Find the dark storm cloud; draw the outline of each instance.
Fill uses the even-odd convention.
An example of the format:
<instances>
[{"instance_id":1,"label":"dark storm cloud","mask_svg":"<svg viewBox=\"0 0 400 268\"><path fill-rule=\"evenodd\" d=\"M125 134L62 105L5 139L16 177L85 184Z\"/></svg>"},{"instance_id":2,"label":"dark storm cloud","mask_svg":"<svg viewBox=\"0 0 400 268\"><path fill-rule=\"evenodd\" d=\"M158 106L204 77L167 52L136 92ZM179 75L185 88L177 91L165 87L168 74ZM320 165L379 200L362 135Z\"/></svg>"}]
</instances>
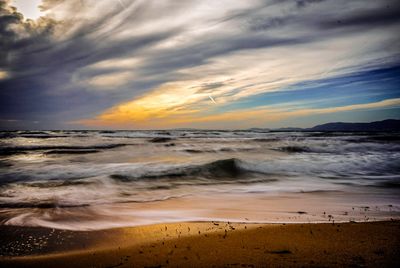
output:
<instances>
[{"instance_id":1,"label":"dark storm cloud","mask_svg":"<svg viewBox=\"0 0 400 268\"><path fill-rule=\"evenodd\" d=\"M280 2L289 4L285 10L278 17L274 14L269 14L267 9L268 5L257 10L252 10L240 15L245 21L249 30L256 31L266 31L284 27L289 25L296 28L303 29L309 28L313 29L315 35L323 36L325 32L315 31L316 28L323 30L333 30L341 28L350 27L355 30L362 28L379 27L399 23L400 21L400 2L391 0L387 1L380 1L379 4L359 1L353 1L353 4L359 2L359 5L346 9L343 8L343 4L338 1L320 0L305 0L301 1L282 1ZM314 8L313 13L308 13L308 8Z\"/></svg>"},{"instance_id":2,"label":"dark storm cloud","mask_svg":"<svg viewBox=\"0 0 400 268\"><path fill-rule=\"evenodd\" d=\"M324 29L329 29L341 27L352 27L356 28L367 27L376 27L389 25L394 24L400 22L400 2L388 4L376 9L373 9L350 14L338 14L334 17L329 20L324 20L324 19L317 23L318 26Z\"/></svg>"},{"instance_id":3,"label":"dark storm cloud","mask_svg":"<svg viewBox=\"0 0 400 268\"><path fill-rule=\"evenodd\" d=\"M12 60L9 56L14 53L28 53L32 51L44 49L48 47L49 38L55 26L56 22L50 19L42 18L36 22L23 20L23 15L17 12L17 9L9 7L9 1L0 1L0 65L1 67L12 65Z\"/></svg>"},{"instance_id":4,"label":"dark storm cloud","mask_svg":"<svg viewBox=\"0 0 400 268\"><path fill-rule=\"evenodd\" d=\"M164 39L174 33L170 32L156 32L117 42L101 42L108 36L104 35L98 40L93 40L87 37L92 32L105 26L112 16L119 14L120 10L108 12L108 18L102 18L82 27L68 39L59 41L51 39L56 24L54 20L41 18L37 26L30 21L25 22L21 14L8 6L8 1L1 1L0 19L1 51L0 67L5 69L12 74L11 78L0 81L0 113L3 125L5 122L23 124L27 127L38 127L38 122L49 128L54 122L54 118L62 117L65 121L83 115L87 115L106 108L116 102L122 101L125 97L124 95L109 95L88 91L81 87L70 87L72 73L81 67L95 63L102 60L117 57L121 57ZM156 86L160 81L138 83L137 91L146 88ZM50 1L58 4L63 1ZM114 30L120 27L117 25Z\"/></svg>"}]
</instances>

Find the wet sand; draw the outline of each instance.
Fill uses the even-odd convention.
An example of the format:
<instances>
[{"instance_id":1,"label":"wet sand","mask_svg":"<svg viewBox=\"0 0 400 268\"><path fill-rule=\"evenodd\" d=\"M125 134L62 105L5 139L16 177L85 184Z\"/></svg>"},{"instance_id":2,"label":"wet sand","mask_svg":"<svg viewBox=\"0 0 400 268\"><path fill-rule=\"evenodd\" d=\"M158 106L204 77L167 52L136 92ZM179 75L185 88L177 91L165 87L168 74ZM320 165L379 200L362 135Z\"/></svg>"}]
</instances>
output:
<instances>
[{"instance_id":1,"label":"wet sand","mask_svg":"<svg viewBox=\"0 0 400 268\"><path fill-rule=\"evenodd\" d=\"M152 202L136 202L99 204L95 206L72 207L8 208L0 209L0 222L6 225L25 226L37 226L74 231L95 230L151 225L155 224L183 222L204 222L211 221L253 223L334 223L355 221L360 222L400 220L400 204L396 195L396 200L381 195L367 198L363 195L338 192L322 192L270 195L262 193L224 193L204 195L197 195Z\"/></svg>"},{"instance_id":2,"label":"wet sand","mask_svg":"<svg viewBox=\"0 0 400 268\"><path fill-rule=\"evenodd\" d=\"M216 222L199 222L163 224L126 228L120 228L97 231L70 231L33 227L1 226L0 267L169 267L255 267L276 266L355 267L400 267L400 221L388 221L386 222L295 224L259 224Z\"/></svg>"}]
</instances>

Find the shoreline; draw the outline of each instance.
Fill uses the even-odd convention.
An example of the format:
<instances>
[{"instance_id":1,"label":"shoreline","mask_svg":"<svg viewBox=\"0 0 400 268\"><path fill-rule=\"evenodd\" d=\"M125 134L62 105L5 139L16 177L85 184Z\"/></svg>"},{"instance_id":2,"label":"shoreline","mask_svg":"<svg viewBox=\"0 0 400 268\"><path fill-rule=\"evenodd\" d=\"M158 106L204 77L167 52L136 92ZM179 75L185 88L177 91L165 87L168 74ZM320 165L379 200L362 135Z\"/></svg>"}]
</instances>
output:
<instances>
[{"instance_id":1,"label":"shoreline","mask_svg":"<svg viewBox=\"0 0 400 268\"><path fill-rule=\"evenodd\" d=\"M225 221L241 223L260 223L264 224L277 223L303 223L316 222L321 223L334 221L338 223L350 222L387 221L400 219L400 205L398 199L394 197L371 196L367 198L362 195L339 192L315 192L307 193L268 195L261 193L226 193L188 196L160 201L149 202L100 204L95 206L71 207L32 208L16 208L0 210L0 223L15 226L34 226L75 231L94 230L99 230L168 223L212 221Z\"/></svg>"},{"instance_id":2,"label":"shoreline","mask_svg":"<svg viewBox=\"0 0 400 268\"><path fill-rule=\"evenodd\" d=\"M225 267L293 266L365 266L369 267L381 265L385 267L394 267L400 265L400 221L386 221L347 223L284 223L260 224L217 222L187 222L147 225L148 226L118 228L96 231L70 231L36 227L0 226L2 236L0 266L11 267L82 267L145 267L184 266L199 267L210 266ZM7 252L12 246L16 249L19 245L25 247L25 251Z\"/></svg>"}]
</instances>

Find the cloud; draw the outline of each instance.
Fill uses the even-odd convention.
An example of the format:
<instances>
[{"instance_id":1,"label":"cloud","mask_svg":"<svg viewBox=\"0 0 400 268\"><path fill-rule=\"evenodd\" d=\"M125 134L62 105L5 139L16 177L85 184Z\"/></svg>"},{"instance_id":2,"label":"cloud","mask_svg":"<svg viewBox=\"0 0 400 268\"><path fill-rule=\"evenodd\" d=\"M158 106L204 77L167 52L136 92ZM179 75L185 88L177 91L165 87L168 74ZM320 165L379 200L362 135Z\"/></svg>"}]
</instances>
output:
<instances>
[{"instance_id":1,"label":"cloud","mask_svg":"<svg viewBox=\"0 0 400 268\"><path fill-rule=\"evenodd\" d=\"M4 70L0 70L0 80L2 80L8 78L10 76L8 72Z\"/></svg>"},{"instance_id":2,"label":"cloud","mask_svg":"<svg viewBox=\"0 0 400 268\"><path fill-rule=\"evenodd\" d=\"M353 13L345 12L336 16L332 16L328 19L322 19L318 24L318 26L324 29L340 28L345 27L351 27L356 29L363 28L376 27L389 26L400 22L400 3L392 1L386 1L372 8L367 8L364 10L357 11Z\"/></svg>"},{"instance_id":3,"label":"cloud","mask_svg":"<svg viewBox=\"0 0 400 268\"><path fill-rule=\"evenodd\" d=\"M119 87L120 86L127 84L132 77L132 74L129 72L120 72L118 73L110 73L102 75L95 76L91 78L88 82L89 86L92 86L96 88L105 89L114 89Z\"/></svg>"},{"instance_id":4,"label":"cloud","mask_svg":"<svg viewBox=\"0 0 400 268\"><path fill-rule=\"evenodd\" d=\"M137 103L124 105L115 110L105 112L104 114L95 119L82 121L82 123L92 127L111 127L124 128L155 129L168 127L171 128L176 128L184 126L190 126L195 127L211 125L214 126L218 125L221 129L234 127L245 128L256 126L265 126L273 122L290 118L295 118L313 115L324 114L329 114L349 111L374 109L400 107L400 98L396 98L376 102L325 108L297 108L293 105L287 106L258 107L253 109L244 109L209 115L202 115L196 114L196 111L186 112L180 111L176 113L165 113L165 110L148 109L146 114L142 112L147 111ZM134 105L130 108L126 105ZM155 113L150 115L150 111Z\"/></svg>"},{"instance_id":5,"label":"cloud","mask_svg":"<svg viewBox=\"0 0 400 268\"><path fill-rule=\"evenodd\" d=\"M22 15L8 1L0 0L0 70L4 72L0 79L0 118L13 118L24 121L29 129L29 122L40 121L40 127L47 128L71 127L67 122L83 122L87 119L98 120L100 116L123 107L126 114L136 113L145 120L161 121L175 113L181 117L187 114L219 113L218 109L210 110L210 93L220 108L240 102L249 97L268 92L282 91L297 83L341 75L372 68L385 68L399 63L398 34L400 23L398 17L399 5L395 0L369 1L324 0L270 1L253 0L247 1L123 1L123 7L118 1L98 0L42 0L41 8L45 15L37 20L24 20ZM131 104L141 103L141 109ZM160 103L157 108L154 104L157 99Z\"/></svg>"},{"instance_id":6,"label":"cloud","mask_svg":"<svg viewBox=\"0 0 400 268\"><path fill-rule=\"evenodd\" d=\"M225 84L226 86L225 82L219 81L215 81L217 82L206 82L198 86L198 91L196 92L211 92L216 89L219 88L223 87Z\"/></svg>"}]
</instances>

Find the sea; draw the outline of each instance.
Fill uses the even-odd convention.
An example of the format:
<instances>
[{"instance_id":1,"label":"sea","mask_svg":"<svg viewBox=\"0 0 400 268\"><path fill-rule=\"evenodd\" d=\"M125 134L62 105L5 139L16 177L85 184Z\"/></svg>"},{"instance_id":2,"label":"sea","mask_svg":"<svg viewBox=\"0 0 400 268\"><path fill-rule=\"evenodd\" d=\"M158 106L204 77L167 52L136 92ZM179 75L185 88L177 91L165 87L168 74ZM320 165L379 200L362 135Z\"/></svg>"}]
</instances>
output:
<instances>
[{"instance_id":1,"label":"sea","mask_svg":"<svg viewBox=\"0 0 400 268\"><path fill-rule=\"evenodd\" d=\"M270 223L311 222L350 222L400 219L400 133L334 132L290 132L256 129L235 131L181 129L177 130L117 131L0 131L0 225L33 226L73 230L93 230L171 222L198 221L218 221Z\"/></svg>"}]
</instances>

